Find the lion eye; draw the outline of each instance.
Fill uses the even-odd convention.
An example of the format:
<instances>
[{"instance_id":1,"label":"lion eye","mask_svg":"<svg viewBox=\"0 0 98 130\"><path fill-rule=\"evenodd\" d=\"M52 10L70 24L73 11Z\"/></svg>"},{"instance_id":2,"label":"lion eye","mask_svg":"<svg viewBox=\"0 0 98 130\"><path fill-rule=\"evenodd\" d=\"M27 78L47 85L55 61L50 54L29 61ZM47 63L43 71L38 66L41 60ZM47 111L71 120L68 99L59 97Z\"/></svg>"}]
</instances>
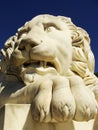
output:
<instances>
[{"instance_id":1,"label":"lion eye","mask_svg":"<svg viewBox=\"0 0 98 130\"><path fill-rule=\"evenodd\" d=\"M45 30L46 32L50 32L56 28L52 26L51 27L47 27Z\"/></svg>"},{"instance_id":2,"label":"lion eye","mask_svg":"<svg viewBox=\"0 0 98 130\"><path fill-rule=\"evenodd\" d=\"M59 28L53 23L46 23L48 24L44 23L43 22L44 30L44 31L49 32L50 32L55 29L58 30L60 30L60 28Z\"/></svg>"}]
</instances>

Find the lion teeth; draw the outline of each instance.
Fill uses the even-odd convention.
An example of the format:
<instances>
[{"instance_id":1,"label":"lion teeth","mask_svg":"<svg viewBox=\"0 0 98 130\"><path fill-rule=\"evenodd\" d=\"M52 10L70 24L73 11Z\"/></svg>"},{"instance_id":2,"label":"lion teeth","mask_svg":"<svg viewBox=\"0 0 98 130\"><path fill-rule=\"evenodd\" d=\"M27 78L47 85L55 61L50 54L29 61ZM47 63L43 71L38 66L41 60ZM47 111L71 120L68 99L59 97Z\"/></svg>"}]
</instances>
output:
<instances>
[{"instance_id":1,"label":"lion teeth","mask_svg":"<svg viewBox=\"0 0 98 130\"><path fill-rule=\"evenodd\" d=\"M47 66L47 62L43 61L41 61L40 64L41 67L46 68Z\"/></svg>"},{"instance_id":2,"label":"lion teeth","mask_svg":"<svg viewBox=\"0 0 98 130\"><path fill-rule=\"evenodd\" d=\"M38 67L44 68L51 67L55 68L55 64L49 61L50 62L46 61L35 61L29 62L30 61L26 62L23 64L24 69L25 68L30 67L35 67L33 68Z\"/></svg>"},{"instance_id":3,"label":"lion teeth","mask_svg":"<svg viewBox=\"0 0 98 130\"><path fill-rule=\"evenodd\" d=\"M43 67L43 61L41 61L40 64L41 67Z\"/></svg>"},{"instance_id":4,"label":"lion teeth","mask_svg":"<svg viewBox=\"0 0 98 130\"><path fill-rule=\"evenodd\" d=\"M47 62L44 61L43 66L45 69L47 66Z\"/></svg>"}]
</instances>

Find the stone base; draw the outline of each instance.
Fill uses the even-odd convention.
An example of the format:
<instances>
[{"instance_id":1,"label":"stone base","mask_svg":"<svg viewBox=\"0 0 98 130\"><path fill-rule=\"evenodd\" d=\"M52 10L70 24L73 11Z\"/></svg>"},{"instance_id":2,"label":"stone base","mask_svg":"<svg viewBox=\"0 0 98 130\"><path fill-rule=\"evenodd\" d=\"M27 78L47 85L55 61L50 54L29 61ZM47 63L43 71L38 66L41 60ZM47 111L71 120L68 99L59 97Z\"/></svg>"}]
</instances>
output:
<instances>
[{"instance_id":1,"label":"stone base","mask_svg":"<svg viewBox=\"0 0 98 130\"><path fill-rule=\"evenodd\" d=\"M23 127L26 121L29 114L30 108L30 104L6 104L5 107L0 110L0 130L24 130Z\"/></svg>"},{"instance_id":2,"label":"stone base","mask_svg":"<svg viewBox=\"0 0 98 130\"><path fill-rule=\"evenodd\" d=\"M34 122L32 119L30 111L30 104L6 104L4 108L0 109L0 130L98 130L98 117L96 117L95 121L93 120L91 120L87 122L78 122L74 121L63 123L42 123Z\"/></svg>"}]
</instances>

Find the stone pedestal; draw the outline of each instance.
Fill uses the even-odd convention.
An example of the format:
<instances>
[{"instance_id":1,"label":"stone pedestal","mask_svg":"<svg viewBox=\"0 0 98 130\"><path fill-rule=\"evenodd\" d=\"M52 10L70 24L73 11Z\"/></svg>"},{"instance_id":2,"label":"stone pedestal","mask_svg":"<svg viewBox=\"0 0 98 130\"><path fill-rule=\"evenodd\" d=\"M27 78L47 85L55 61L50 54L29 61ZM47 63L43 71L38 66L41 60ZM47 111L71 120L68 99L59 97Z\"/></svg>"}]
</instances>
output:
<instances>
[{"instance_id":1,"label":"stone pedestal","mask_svg":"<svg viewBox=\"0 0 98 130\"><path fill-rule=\"evenodd\" d=\"M22 130L27 118L29 114L30 106L29 104L22 104L24 105L20 104L6 104L4 108L1 109L0 114L0 130Z\"/></svg>"},{"instance_id":2,"label":"stone pedestal","mask_svg":"<svg viewBox=\"0 0 98 130\"><path fill-rule=\"evenodd\" d=\"M98 117L96 117L96 120L91 120L87 122L75 122L77 121L62 123L42 123L34 122L32 119L30 109L30 104L7 104L1 109L0 110L0 130L98 130Z\"/></svg>"}]
</instances>

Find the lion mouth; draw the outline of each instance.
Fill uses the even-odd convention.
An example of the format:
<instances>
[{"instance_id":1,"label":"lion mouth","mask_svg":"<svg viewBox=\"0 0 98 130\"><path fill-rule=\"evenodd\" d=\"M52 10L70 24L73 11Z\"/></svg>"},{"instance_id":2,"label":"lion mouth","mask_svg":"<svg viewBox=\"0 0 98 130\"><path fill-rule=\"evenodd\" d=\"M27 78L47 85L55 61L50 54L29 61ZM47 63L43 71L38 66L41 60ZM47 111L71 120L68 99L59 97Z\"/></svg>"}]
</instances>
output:
<instances>
[{"instance_id":1,"label":"lion mouth","mask_svg":"<svg viewBox=\"0 0 98 130\"><path fill-rule=\"evenodd\" d=\"M25 83L26 84L33 82L37 79L38 75L41 75L39 76L44 75L57 75L58 73L56 68L56 64L52 63L53 62L39 61L28 61L22 64L24 65L20 66L22 67L21 73L21 77L22 79Z\"/></svg>"},{"instance_id":2,"label":"lion mouth","mask_svg":"<svg viewBox=\"0 0 98 130\"><path fill-rule=\"evenodd\" d=\"M26 62L22 65L26 68L27 67L32 67L30 66L35 67L41 67L45 68L50 67L56 68L54 63L43 61L31 61L29 62L30 61Z\"/></svg>"},{"instance_id":3,"label":"lion mouth","mask_svg":"<svg viewBox=\"0 0 98 130\"><path fill-rule=\"evenodd\" d=\"M27 70L31 70L32 69L32 74L33 73L37 73L42 75L50 73L55 74L59 73L57 71L57 67L55 63L47 61L28 61L23 64L23 68L26 69L26 70L26 71L28 74L31 73L30 71L27 71ZM30 68L31 68L31 69L30 69Z\"/></svg>"}]
</instances>

